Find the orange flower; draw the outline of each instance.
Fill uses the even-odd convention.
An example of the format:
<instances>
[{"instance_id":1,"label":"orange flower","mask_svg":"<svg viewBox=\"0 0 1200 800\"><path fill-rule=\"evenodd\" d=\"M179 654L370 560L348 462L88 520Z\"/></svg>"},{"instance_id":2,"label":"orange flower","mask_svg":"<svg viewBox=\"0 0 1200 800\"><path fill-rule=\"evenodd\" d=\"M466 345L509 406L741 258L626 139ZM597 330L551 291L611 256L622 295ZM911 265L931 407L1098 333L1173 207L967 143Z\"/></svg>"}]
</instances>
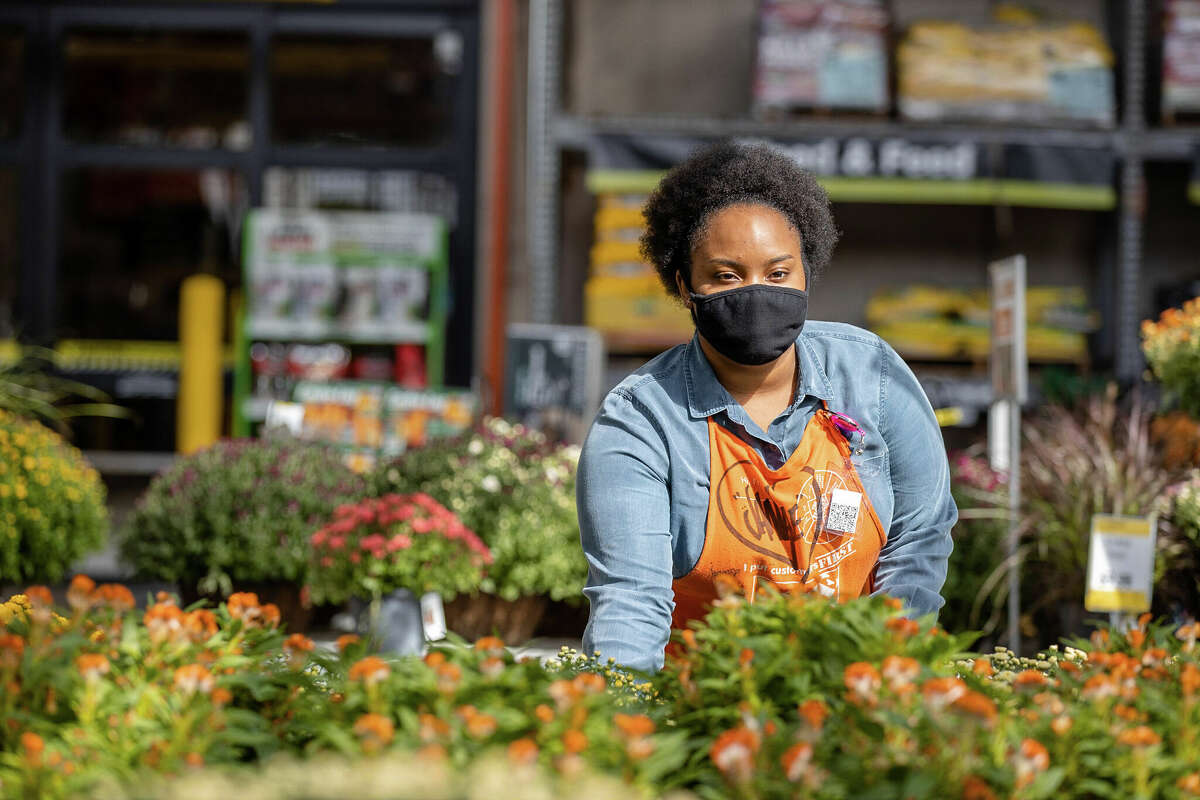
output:
<instances>
[{"instance_id":1,"label":"orange flower","mask_svg":"<svg viewBox=\"0 0 1200 800\"><path fill-rule=\"evenodd\" d=\"M195 752L189 752L185 757L185 763L190 766L195 767L200 767L204 765L204 760L203 756Z\"/></svg>"},{"instance_id":2,"label":"orange flower","mask_svg":"<svg viewBox=\"0 0 1200 800\"><path fill-rule=\"evenodd\" d=\"M221 707L229 704L234 699L231 691L225 688L216 688L212 691L211 698L214 705Z\"/></svg>"},{"instance_id":3,"label":"orange flower","mask_svg":"<svg viewBox=\"0 0 1200 800\"><path fill-rule=\"evenodd\" d=\"M1034 690L1046 686L1049 682L1044 674L1036 670L1029 669L1018 673L1012 682L1013 688L1020 690Z\"/></svg>"},{"instance_id":4,"label":"orange flower","mask_svg":"<svg viewBox=\"0 0 1200 800\"><path fill-rule=\"evenodd\" d=\"M1013 758L1017 773L1017 782L1018 788L1022 788L1032 782L1038 773L1046 770L1049 766L1049 756L1045 747L1039 742L1033 739L1027 738L1022 741L1019 749Z\"/></svg>"},{"instance_id":5,"label":"orange flower","mask_svg":"<svg viewBox=\"0 0 1200 800\"><path fill-rule=\"evenodd\" d=\"M558 710L562 711L571 706L581 696L582 692L570 681L560 679L551 683L547 689L547 693L553 699Z\"/></svg>"},{"instance_id":6,"label":"orange flower","mask_svg":"<svg viewBox=\"0 0 1200 800\"><path fill-rule=\"evenodd\" d=\"M438 651L431 651L424 656L423 660L426 665L431 668L435 668L447 662L447 659L445 653Z\"/></svg>"},{"instance_id":7,"label":"orange flower","mask_svg":"<svg viewBox=\"0 0 1200 800\"><path fill-rule=\"evenodd\" d=\"M83 611L88 609L93 605L96 586L95 582L86 575L78 574L71 581L67 593L67 601L69 606L76 611Z\"/></svg>"},{"instance_id":8,"label":"orange flower","mask_svg":"<svg viewBox=\"0 0 1200 800\"><path fill-rule=\"evenodd\" d=\"M1069 717L1065 715L1061 715L1054 718L1051 722L1051 728L1054 733L1059 736L1063 736L1070 730L1073 725L1073 720Z\"/></svg>"},{"instance_id":9,"label":"orange flower","mask_svg":"<svg viewBox=\"0 0 1200 800\"><path fill-rule=\"evenodd\" d=\"M1197 639L1200 639L1200 621L1181 626L1174 635L1179 639L1184 642L1183 650L1190 653L1194 647Z\"/></svg>"},{"instance_id":10,"label":"orange flower","mask_svg":"<svg viewBox=\"0 0 1200 800\"><path fill-rule=\"evenodd\" d=\"M259 607L259 615L265 627L275 628L280 624L281 618L281 614L277 605L273 603L268 603Z\"/></svg>"},{"instance_id":11,"label":"orange flower","mask_svg":"<svg viewBox=\"0 0 1200 800\"><path fill-rule=\"evenodd\" d=\"M536 762L539 754L539 749L534 741L528 738L523 738L513 741L508 748L508 757L514 764L521 765L530 765Z\"/></svg>"},{"instance_id":12,"label":"orange flower","mask_svg":"<svg viewBox=\"0 0 1200 800\"><path fill-rule=\"evenodd\" d=\"M954 709L968 715L982 720L985 724L990 725L996 717L997 711L995 703L989 698L978 692L969 690L955 699L952 704Z\"/></svg>"},{"instance_id":13,"label":"orange flower","mask_svg":"<svg viewBox=\"0 0 1200 800\"><path fill-rule=\"evenodd\" d=\"M497 728L497 722L495 718L487 714L474 714L468 719L466 724L467 732L471 737L479 739L487 737L493 734Z\"/></svg>"},{"instance_id":14,"label":"orange flower","mask_svg":"<svg viewBox=\"0 0 1200 800\"><path fill-rule=\"evenodd\" d=\"M1176 785L1181 791L1196 796L1200 796L1200 772L1194 772L1178 778Z\"/></svg>"},{"instance_id":15,"label":"orange flower","mask_svg":"<svg viewBox=\"0 0 1200 800\"><path fill-rule=\"evenodd\" d=\"M996 800L996 796L986 782L981 778L972 774L964 781L963 790L963 800Z\"/></svg>"},{"instance_id":16,"label":"orange flower","mask_svg":"<svg viewBox=\"0 0 1200 800\"><path fill-rule=\"evenodd\" d=\"M261 613L259 601L257 594L249 592L237 592L230 595L226 602L227 609L231 617L248 621L258 618Z\"/></svg>"},{"instance_id":17,"label":"orange flower","mask_svg":"<svg viewBox=\"0 0 1200 800\"><path fill-rule=\"evenodd\" d=\"M20 739L26 762L33 767L40 767L42 762L42 757L44 750L44 742L40 736L30 731L22 733Z\"/></svg>"},{"instance_id":18,"label":"orange flower","mask_svg":"<svg viewBox=\"0 0 1200 800\"><path fill-rule=\"evenodd\" d=\"M436 716L426 713L421 713L418 718L419 726L418 734L421 741L426 744L434 742L450 734L450 727L448 723Z\"/></svg>"},{"instance_id":19,"label":"orange flower","mask_svg":"<svg viewBox=\"0 0 1200 800\"><path fill-rule=\"evenodd\" d=\"M844 683L849 692L849 699L853 702L864 701L873 702L876 694L882 683L881 676L874 666L864 662L855 662L847 666L844 670Z\"/></svg>"},{"instance_id":20,"label":"orange flower","mask_svg":"<svg viewBox=\"0 0 1200 800\"><path fill-rule=\"evenodd\" d=\"M598 674L585 672L577 675L573 681L573 686L579 693L584 695L591 694L598 694L604 691L606 687L606 682L604 678Z\"/></svg>"},{"instance_id":21,"label":"orange flower","mask_svg":"<svg viewBox=\"0 0 1200 800\"><path fill-rule=\"evenodd\" d=\"M743 725L720 734L710 750L710 757L715 765L727 779L739 784L748 781L753 773L755 756L759 747L759 736Z\"/></svg>"},{"instance_id":22,"label":"orange flower","mask_svg":"<svg viewBox=\"0 0 1200 800\"><path fill-rule=\"evenodd\" d=\"M888 681L890 689L894 692L902 691L911 685L912 681L918 677L920 672L920 665L914 658L892 655L885 658L882 664L882 674L884 679Z\"/></svg>"},{"instance_id":23,"label":"orange flower","mask_svg":"<svg viewBox=\"0 0 1200 800\"><path fill-rule=\"evenodd\" d=\"M978 658L974 660L972 670L974 674L984 677L988 677L994 675L994 670L989 660L982 658Z\"/></svg>"},{"instance_id":24,"label":"orange flower","mask_svg":"<svg viewBox=\"0 0 1200 800\"><path fill-rule=\"evenodd\" d=\"M1145 632L1139 629L1135 629L1128 631L1127 638L1130 644L1135 650L1139 649L1144 645L1145 639Z\"/></svg>"},{"instance_id":25,"label":"orange flower","mask_svg":"<svg viewBox=\"0 0 1200 800\"><path fill-rule=\"evenodd\" d=\"M494 679L502 673L505 667L505 663L503 659L495 656L492 656L485 659L480 665L480 671L483 676L489 679Z\"/></svg>"},{"instance_id":26,"label":"orange flower","mask_svg":"<svg viewBox=\"0 0 1200 800\"><path fill-rule=\"evenodd\" d=\"M374 685L387 678L391 671L389 665L379 657L369 656L355 663L349 671L349 680L361 680L369 687Z\"/></svg>"},{"instance_id":27,"label":"orange flower","mask_svg":"<svg viewBox=\"0 0 1200 800\"><path fill-rule=\"evenodd\" d=\"M1085 683L1080 695L1085 699L1095 701L1117 696L1118 686L1112 678L1106 675L1100 674L1090 677Z\"/></svg>"},{"instance_id":28,"label":"orange flower","mask_svg":"<svg viewBox=\"0 0 1200 800\"><path fill-rule=\"evenodd\" d=\"M1200 669L1193 663L1190 662L1185 664L1180 673L1180 682L1183 694L1188 697L1196 693L1200 686Z\"/></svg>"},{"instance_id":29,"label":"orange flower","mask_svg":"<svg viewBox=\"0 0 1200 800\"><path fill-rule=\"evenodd\" d=\"M190 695L199 692L203 694L208 694L212 691L214 684L214 677L204 666L197 664L189 664L176 669L174 676L174 686L186 695Z\"/></svg>"},{"instance_id":30,"label":"orange flower","mask_svg":"<svg viewBox=\"0 0 1200 800\"><path fill-rule=\"evenodd\" d=\"M475 643L474 648L478 651L492 655L502 655L505 651L505 646L503 641L497 637L493 636L484 636Z\"/></svg>"},{"instance_id":31,"label":"orange flower","mask_svg":"<svg viewBox=\"0 0 1200 800\"><path fill-rule=\"evenodd\" d=\"M27 598L34 607L52 608L54 604L53 597L48 587L41 585L34 585L27 588L24 593Z\"/></svg>"},{"instance_id":32,"label":"orange flower","mask_svg":"<svg viewBox=\"0 0 1200 800\"><path fill-rule=\"evenodd\" d=\"M8 634L0 633L0 668L12 669L19 665L22 658L25 646L25 641L21 636L14 634Z\"/></svg>"},{"instance_id":33,"label":"orange flower","mask_svg":"<svg viewBox=\"0 0 1200 800\"><path fill-rule=\"evenodd\" d=\"M632 739L647 736L655 731L655 723L643 714L631 715L620 713L616 713L613 718L614 724L623 737Z\"/></svg>"},{"instance_id":34,"label":"orange flower","mask_svg":"<svg viewBox=\"0 0 1200 800\"><path fill-rule=\"evenodd\" d=\"M797 782L805 776L811 763L813 752L813 746L805 741L793 745L781 756L781 762L786 778L793 783Z\"/></svg>"},{"instance_id":35,"label":"orange flower","mask_svg":"<svg viewBox=\"0 0 1200 800\"><path fill-rule=\"evenodd\" d=\"M1129 729L1121 732L1116 740L1121 744L1132 747L1149 747L1161 743L1161 737L1152 729L1144 725Z\"/></svg>"},{"instance_id":36,"label":"orange flower","mask_svg":"<svg viewBox=\"0 0 1200 800\"><path fill-rule=\"evenodd\" d=\"M626 754L631 760L640 761L648 757L654 752L656 745L652 740L644 737L629 739L626 743Z\"/></svg>"},{"instance_id":37,"label":"orange flower","mask_svg":"<svg viewBox=\"0 0 1200 800\"><path fill-rule=\"evenodd\" d=\"M815 731L820 731L823 727L824 722L830 713L828 708L825 703L818 699L808 699L798 706L799 715L804 719L808 726Z\"/></svg>"},{"instance_id":38,"label":"orange flower","mask_svg":"<svg viewBox=\"0 0 1200 800\"><path fill-rule=\"evenodd\" d=\"M98 679L110 671L110 664L108 660L104 655L98 654L84 654L76 657L76 667L85 680L89 681Z\"/></svg>"},{"instance_id":39,"label":"orange flower","mask_svg":"<svg viewBox=\"0 0 1200 800\"><path fill-rule=\"evenodd\" d=\"M1057 715L1065 712L1065 707L1061 700L1055 695L1048 692L1040 692L1034 696L1033 700L1042 710L1051 715Z\"/></svg>"},{"instance_id":40,"label":"orange flower","mask_svg":"<svg viewBox=\"0 0 1200 800\"><path fill-rule=\"evenodd\" d=\"M456 690L461 680L462 673L461 669L458 665L451 663L444 663L436 668L437 679L437 686L440 691L447 694Z\"/></svg>"},{"instance_id":41,"label":"orange flower","mask_svg":"<svg viewBox=\"0 0 1200 800\"><path fill-rule=\"evenodd\" d=\"M901 638L907 638L919 633L919 625L916 621L903 617L894 617L887 620L885 624L886 629L895 633Z\"/></svg>"},{"instance_id":42,"label":"orange flower","mask_svg":"<svg viewBox=\"0 0 1200 800\"><path fill-rule=\"evenodd\" d=\"M1097 629L1091 634L1090 638L1093 645L1097 650L1102 650L1107 647L1110 642L1110 635L1108 631L1104 629Z\"/></svg>"},{"instance_id":43,"label":"orange flower","mask_svg":"<svg viewBox=\"0 0 1200 800\"><path fill-rule=\"evenodd\" d=\"M534 713L535 717L542 723L547 724L553 720L555 715L553 710L547 704L540 704L535 708Z\"/></svg>"},{"instance_id":44,"label":"orange flower","mask_svg":"<svg viewBox=\"0 0 1200 800\"><path fill-rule=\"evenodd\" d=\"M697 645L695 631L689 628L684 630L681 635L684 645L689 649L695 649Z\"/></svg>"},{"instance_id":45,"label":"orange flower","mask_svg":"<svg viewBox=\"0 0 1200 800\"><path fill-rule=\"evenodd\" d=\"M903 608L903 601L898 598L890 596L884 596L883 601L886 607L896 611L901 611Z\"/></svg>"},{"instance_id":46,"label":"orange flower","mask_svg":"<svg viewBox=\"0 0 1200 800\"><path fill-rule=\"evenodd\" d=\"M928 679L922 686L922 691L925 701L931 708L938 710L942 709L956 701L968 691L966 684L961 679L950 677Z\"/></svg>"},{"instance_id":47,"label":"orange flower","mask_svg":"<svg viewBox=\"0 0 1200 800\"><path fill-rule=\"evenodd\" d=\"M343 634L337 638L336 645L339 653L343 653L351 646L356 644L360 641L360 637L355 634Z\"/></svg>"},{"instance_id":48,"label":"orange flower","mask_svg":"<svg viewBox=\"0 0 1200 800\"><path fill-rule=\"evenodd\" d=\"M739 663L740 667L745 668L753 661L755 654L753 650L749 648L743 648L739 656Z\"/></svg>"},{"instance_id":49,"label":"orange flower","mask_svg":"<svg viewBox=\"0 0 1200 800\"><path fill-rule=\"evenodd\" d=\"M1142 665L1149 667L1158 667L1165 661L1168 655L1167 651L1163 648L1151 648L1146 650L1142 657Z\"/></svg>"},{"instance_id":50,"label":"orange flower","mask_svg":"<svg viewBox=\"0 0 1200 800\"><path fill-rule=\"evenodd\" d=\"M587 749L588 743L587 737L580 731L575 729L569 729L563 735L563 744L566 752L572 754L580 753Z\"/></svg>"},{"instance_id":51,"label":"orange flower","mask_svg":"<svg viewBox=\"0 0 1200 800\"><path fill-rule=\"evenodd\" d=\"M314 649L314 642L310 639L302 634L298 633L293 633L287 637L283 645L284 650L307 653Z\"/></svg>"},{"instance_id":52,"label":"orange flower","mask_svg":"<svg viewBox=\"0 0 1200 800\"><path fill-rule=\"evenodd\" d=\"M150 606L143 616L143 622L153 642L174 641L184 635L184 613L173 603L164 603L160 602Z\"/></svg>"},{"instance_id":53,"label":"orange flower","mask_svg":"<svg viewBox=\"0 0 1200 800\"><path fill-rule=\"evenodd\" d=\"M183 616L183 629L194 643L205 643L217 633L218 625L215 613L207 609L197 609Z\"/></svg>"},{"instance_id":54,"label":"orange flower","mask_svg":"<svg viewBox=\"0 0 1200 800\"><path fill-rule=\"evenodd\" d=\"M364 751L368 753L375 753L391 742L394 736L394 725L390 718L374 713L368 713L359 717L354 726L353 730L355 734L361 741Z\"/></svg>"}]
</instances>

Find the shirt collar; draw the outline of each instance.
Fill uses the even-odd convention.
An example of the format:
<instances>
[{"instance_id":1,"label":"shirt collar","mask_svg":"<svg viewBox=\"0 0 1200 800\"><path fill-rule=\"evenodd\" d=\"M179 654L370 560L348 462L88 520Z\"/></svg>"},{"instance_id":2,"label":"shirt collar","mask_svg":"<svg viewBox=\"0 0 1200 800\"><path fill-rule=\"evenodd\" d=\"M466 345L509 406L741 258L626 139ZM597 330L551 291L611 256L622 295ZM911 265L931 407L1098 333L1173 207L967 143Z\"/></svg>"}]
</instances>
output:
<instances>
[{"instance_id":1,"label":"shirt collar","mask_svg":"<svg viewBox=\"0 0 1200 800\"><path fill-rule=\"evenodd\" d=\"M689 410L693 418L705 418L738 405L717 378L699 343L698 334L694 334L688 345L684 361ZM833 389L828 377L815 351L805 335L801 333L795 344L800 372L798 392L794 405L809 395L830 402L833 398Z\"/></svg>"}]
</instances>

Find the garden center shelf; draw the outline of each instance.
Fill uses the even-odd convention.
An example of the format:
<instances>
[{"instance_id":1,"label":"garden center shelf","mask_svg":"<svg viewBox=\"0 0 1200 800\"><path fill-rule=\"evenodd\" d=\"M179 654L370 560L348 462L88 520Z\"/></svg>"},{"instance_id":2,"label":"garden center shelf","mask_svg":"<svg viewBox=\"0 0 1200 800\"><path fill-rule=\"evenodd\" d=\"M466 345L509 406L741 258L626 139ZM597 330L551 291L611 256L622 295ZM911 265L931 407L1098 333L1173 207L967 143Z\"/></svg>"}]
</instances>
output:
<instances>
[{"instance_id":1,"label":"garden center shelf","mask_svg":"<svg viewBox=\"0 0 1200 800\"><path fill-rule=\"evenodd\" d=\"M656 173L688 152L681 144L730 137L760 138L810 145L817 139L841 140L814 157L843 156L850 140L868 140L866 165L888 139L908 140L915 145L958 145L975 149L974 165L984 167L966 181L910 179L894 174L846 178L839 174L826 186L835 202L1027 206L1116 212L1116 235L1108 246L1115 266L1100 293L1118 300L1105 322L1112 327L1115 374L1122 380L1135 381L1143 371L1139 334L1144 293L1145 163L1158 160L1191 162L1200 150L1200 127L1147 127L1146 106L1150 11L1142 0L1113 0L1121 20L1113 29L1120 61L1114 78L1121 105L1118 126L1108 129L1078 127L939 123L937 127L873 116L839 118L814 115L800 119L764 120L749 117L657 114L575 115L563 107L564 57L566 6L561 0L530 0L530 54L527 98L528 206L526 216L531 274L531 309L533 322L555 323L562 310L559 290L562 234L560 193L564 150L586 152L589 188L595 193L602 184L612 193L645 191ZM624 175L597 175L596 152L603 153L604 140L634 139L608 165ZM1054 168L1042 174L1033 174L1045 155L1053 156ZM650 154L659 160L647 169L644 161L622 158ZM1054 175L1065 166L1075 172L1066 184ZM672 136L677 139L673 155L662 144ZM999 152L1003 170L993 169ZM641 184L631 183L641 169Z\"/></svg>"}]
</instances>

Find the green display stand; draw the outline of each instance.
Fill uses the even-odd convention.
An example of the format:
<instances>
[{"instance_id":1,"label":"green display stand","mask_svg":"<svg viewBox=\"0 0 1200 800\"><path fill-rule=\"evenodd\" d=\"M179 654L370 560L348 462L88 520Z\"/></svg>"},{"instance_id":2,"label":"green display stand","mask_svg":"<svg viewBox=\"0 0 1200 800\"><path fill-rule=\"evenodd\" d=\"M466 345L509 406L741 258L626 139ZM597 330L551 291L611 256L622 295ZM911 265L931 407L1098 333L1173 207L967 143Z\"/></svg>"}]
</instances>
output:
<instances>
[{"instance_id":1,"label":"green display stand","mask_svg":"<svg viewBox=\"0 0 1200 800\"><path fill-rule=\"evenodd\" d=\"M255 384L250 351L255 343L289 347L335 344L343 347L418 345L423 349L425 385L433 390L442 386L445 330L448 311L448 228L443 218L427 214L258 209L248 212L243 231L244 302L235 317L235 369L233 423L234 436L248 436L263 419L270 401L290 401L283 377L268 392Z\"/></svg>"}]
</instances>

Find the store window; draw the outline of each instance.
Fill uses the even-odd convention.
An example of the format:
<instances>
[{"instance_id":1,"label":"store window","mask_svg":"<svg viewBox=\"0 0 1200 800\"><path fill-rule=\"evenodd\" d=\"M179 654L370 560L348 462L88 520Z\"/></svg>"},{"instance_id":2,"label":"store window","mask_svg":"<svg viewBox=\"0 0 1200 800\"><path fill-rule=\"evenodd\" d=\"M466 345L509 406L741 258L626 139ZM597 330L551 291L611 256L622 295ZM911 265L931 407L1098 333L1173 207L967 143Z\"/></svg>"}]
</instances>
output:
<instances>
[{"instance_id":1,"label":"store window","mask_svg":"<svg viewBox=\"0 0 1200 800\"><path fill-rule=\"evenodd\" d=\"M249 44L247 35L223 33L73 30L65 37L64 124L66 136L76 142L147 146L246 149L251 145L251 129L246 118L249 77Z\"/></svg>"},{"instance_id":2,"label":"store window","mask_svg":"<svg viewBox=\"0 0 1200 800\"><path fill-rule=\"evenodd\" d=\"M14 169L0 169L0 339L13 338L16 332L15 308L17 300L20 257L18 191L18 178Z\"/></svg>"},{"instance_id":3,"label":"store window","mask_svg":"<svg viewBox=\"0 0 1200 800\"><path fill-rule=\"evenodd\" d=\"M58 330L60 338L171 340L178 337L178 307L180 286L185 277L200 272L215 273L230 285L238 283L239 225L249 203L245 182L239 174L223 170L172 171L89 168L66 172L63 183L64 232L61 248Z\"/></svg>"},{"instance_id":4,"label":"store window","mask_svg":"<svg viewBox=\"0 0 1200 800\"><path fill-rule=\"evenodd\" d=\"M23 120L25 85L25 39L22 30L7 28L0 28L0 139L14 139L20 136Z\"/></svg>"},{"instance_id":5,"label":"store window","mask_svg":"<svg viewBox=\"0 0 1200 800\"><path fill-rule=\"evenodd\" d=\"M283 143L318 145L430 146L442 143L451 129L453 100L462 58L462 40L454 33L449 32L433 37L383 38L337 38L291 35L275 37L271 56L272 140Z\"/></svg>"}]
</instances>

